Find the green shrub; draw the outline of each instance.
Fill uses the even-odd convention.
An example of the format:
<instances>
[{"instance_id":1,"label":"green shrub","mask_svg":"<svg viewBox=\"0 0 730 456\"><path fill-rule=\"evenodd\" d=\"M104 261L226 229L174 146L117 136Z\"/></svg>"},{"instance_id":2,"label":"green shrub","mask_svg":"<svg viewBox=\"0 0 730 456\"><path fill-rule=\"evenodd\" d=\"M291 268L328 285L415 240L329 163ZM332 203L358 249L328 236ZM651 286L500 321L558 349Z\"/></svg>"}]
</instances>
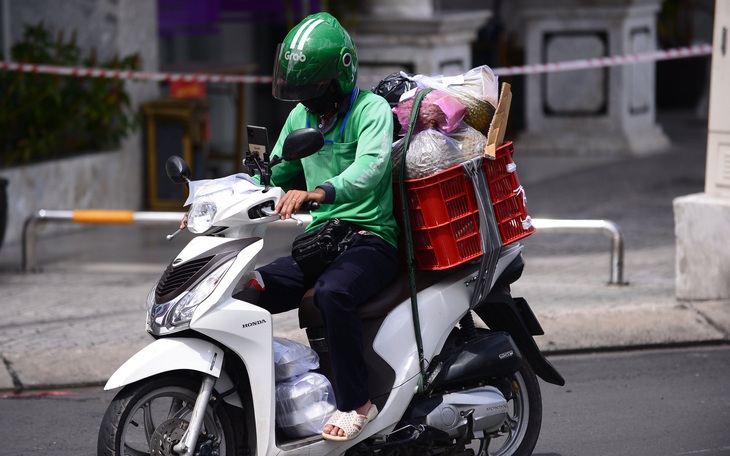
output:
<instances>
[{"instance_id":1,"label":"green shrub","mask_svg":"<svg viewBox=\"0 0 730 456\"><path fill-rule=\"evenodd\" d=\"M30 163L118 147L121 141L139 126L139 115L133 111L130 98L124 88L124 81L116 79L77 77L9 71L0 71L0 141L0 167ZM62 32L55 41L42 22L37 25L25 27L23 39L12 47L11 51L14 62L65 66L133 70L139 69L139 56L135 55L113 59L107 62L98 62L93 49L89 57L83 58L73 33L68 42L64 42Z\"/></svg>"}]
</instances>

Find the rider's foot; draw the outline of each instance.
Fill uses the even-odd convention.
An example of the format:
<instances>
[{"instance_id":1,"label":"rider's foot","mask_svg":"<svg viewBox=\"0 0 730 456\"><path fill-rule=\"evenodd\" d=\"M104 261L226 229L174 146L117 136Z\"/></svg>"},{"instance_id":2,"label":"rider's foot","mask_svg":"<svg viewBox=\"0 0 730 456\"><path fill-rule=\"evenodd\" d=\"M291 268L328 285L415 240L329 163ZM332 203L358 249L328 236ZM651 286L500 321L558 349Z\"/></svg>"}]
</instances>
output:
<instances>
[{"instance_id":1,"label":"rider's foot","mask_svg":"<svg viewBox=\"0 0 730 456\"><path fill-rule=\"evenodd\" d=\"M336 411L324 427L322 435L325 439L331 440L344 441L353 439L358 436L366 424L376 416L378 412L377 408L368 400L364 405L350 412L346 412Z\"/></svg>"}]
</instances>

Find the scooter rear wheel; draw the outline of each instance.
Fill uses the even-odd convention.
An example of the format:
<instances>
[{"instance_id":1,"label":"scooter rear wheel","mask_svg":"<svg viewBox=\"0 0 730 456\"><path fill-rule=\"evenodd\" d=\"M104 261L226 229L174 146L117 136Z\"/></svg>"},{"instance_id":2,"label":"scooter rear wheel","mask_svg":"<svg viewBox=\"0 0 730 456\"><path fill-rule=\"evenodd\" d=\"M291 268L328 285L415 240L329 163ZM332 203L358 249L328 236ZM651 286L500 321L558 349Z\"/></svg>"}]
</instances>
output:
<instances>
[{"instance_id":1,"label":"scooter rear wheel","mask_svg":"<svg viewBox=\"0 0 730 456\"><path fill-rule=\"evenodd\" d=\"M524 363L522 367L509 379L512 391L507 399L509 412L499 436L482 436L473 441L475 447L475 454L479 456L528 456L532 454L540 433L542 420L542 401L540 387L536 376L528 364Z\"/></svg>"},{"instance_id":2,"label":"scooter rear wheel","mask_svg":"<svg viewBox=\"0 0 730 456\"><path fill-rule=\"evenodd\" d=\"M115 397L108 407L100 427L96 456L154 455L163 455L173 454L171 448L182 435L192 412L199 389L199 383L192 379L175 376L163 376L149 379L124 387ZM242 448L237 443L233 427L223 404L220 406L207 408L201 432L195 454L199 454L203 448L215 451L218 456L232 456L242 454Z\"/></svg>"}]
</instances>

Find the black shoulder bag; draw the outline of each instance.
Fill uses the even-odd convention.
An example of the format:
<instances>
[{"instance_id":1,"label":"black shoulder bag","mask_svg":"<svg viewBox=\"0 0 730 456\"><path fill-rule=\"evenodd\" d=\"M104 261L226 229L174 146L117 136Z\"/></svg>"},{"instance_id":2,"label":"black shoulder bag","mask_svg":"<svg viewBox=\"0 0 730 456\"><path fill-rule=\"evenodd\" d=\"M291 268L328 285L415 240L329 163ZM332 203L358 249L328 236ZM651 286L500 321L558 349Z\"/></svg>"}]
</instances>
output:
<instances>
[{"instance_id":1,"label":"black shoulder bag","mask_svg":"<svg viewBox=\"0 0 730 456\"><path fill-rule=\"evenodd\" d=\"M326 222L320 227L314 230L300 234L295 239L292 245L292 256L305 274L314 277L319 276L336 258L340 254L346 250L352 243L354 236L359 229L351 223L337 219L333 219Z\"/></svg>"}]
</instances>

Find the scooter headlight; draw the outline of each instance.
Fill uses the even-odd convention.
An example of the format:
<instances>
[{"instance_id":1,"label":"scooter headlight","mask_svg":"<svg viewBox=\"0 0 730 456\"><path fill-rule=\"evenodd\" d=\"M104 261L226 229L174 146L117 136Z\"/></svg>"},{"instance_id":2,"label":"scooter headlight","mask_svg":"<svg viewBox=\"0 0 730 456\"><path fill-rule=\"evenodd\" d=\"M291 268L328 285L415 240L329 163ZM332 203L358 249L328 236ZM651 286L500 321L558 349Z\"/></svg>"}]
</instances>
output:
<instances>
[{"instance_id":1,"label":"scooter headlight","mask_svg":"<svg viewBox=\"0 0 730 456\"><path fill-rule=\"evenodd\" d=\"M206 197L202 197L194 202L188 214L188 229L193 233L198 234L206 232L212 225L218 209L214 199Z\"/></svg>"},{"instance_id":2,"label":"scooter headlight","mask_svg":"<svg viewBox=\"0 0 730 456\"><path fill-rule=\"evenodd\" d=\"M233 257L214 271L201 282L189 291L181 295L175 304L173 304L170 314L169 322L168 326L178 326L182 324L189 323L196 308L200 304L211 295L223 276L235 260Z\"/></svg>"},{"instance_id":3,"label":"scooter headlight","mask_svg":"<svg viewBox=\"0 0 730 456\"><path fill-rule=\"evenodd\" d=\"M163 303L155 303L155 288L149 293L147 301L148 310L147 317L147 330L154 335L166 334L184 329L188 326L197 307L212 294L222 278L236 258L234 257L224 263L213 271L192 289L182 293L173 300Z\"/></svg>"},{"instance_id":4,"label":"scooter headlight","mask_svg":"<svg viewBox=\"0 0 730 456\"><path fill-rule=\"evenodd\" d=\"M147 318L146 322L148 330L155 322L155 314L157 306L155 302L157 283L151 289L148 295L146 300Z\"/></svg>"}]
</instances>

